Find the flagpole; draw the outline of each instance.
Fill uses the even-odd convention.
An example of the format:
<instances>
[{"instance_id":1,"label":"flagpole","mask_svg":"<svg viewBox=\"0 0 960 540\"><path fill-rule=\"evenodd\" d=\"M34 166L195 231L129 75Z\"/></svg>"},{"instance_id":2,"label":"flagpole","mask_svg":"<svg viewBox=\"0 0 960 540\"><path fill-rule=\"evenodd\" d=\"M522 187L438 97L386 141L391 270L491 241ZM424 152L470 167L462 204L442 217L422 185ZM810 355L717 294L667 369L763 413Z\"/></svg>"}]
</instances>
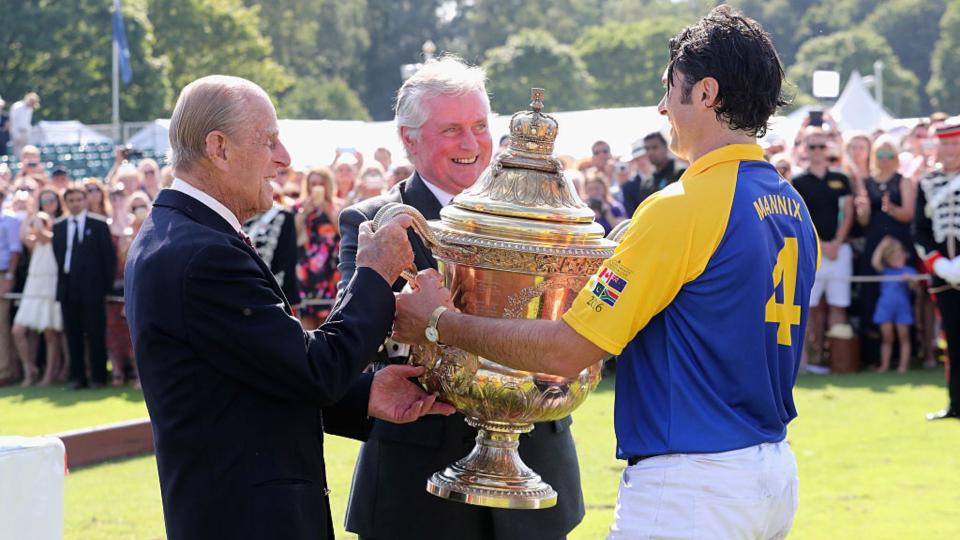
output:
<instances>
[{"instance_id":1,"label":"flagpole","mask_svg":"<svg viewBox=\"0 0 960 540\"><path fill-rule=\"evenodd\" d=\"M115 38L112 41L112 114L113 136L114 141L120 143L120 123L119 100L119 47Z\"/></svg>"}]
</instances>

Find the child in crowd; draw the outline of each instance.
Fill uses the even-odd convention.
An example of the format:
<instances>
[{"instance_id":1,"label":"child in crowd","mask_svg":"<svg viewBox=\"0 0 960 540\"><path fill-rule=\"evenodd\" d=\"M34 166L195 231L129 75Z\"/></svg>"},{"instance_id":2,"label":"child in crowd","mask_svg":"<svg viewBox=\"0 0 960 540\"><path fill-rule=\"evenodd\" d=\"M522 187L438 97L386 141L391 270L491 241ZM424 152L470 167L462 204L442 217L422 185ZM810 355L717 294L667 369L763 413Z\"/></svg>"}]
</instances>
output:
<instances>
[{"instance_id":1,"label":"child in crowd","mask_svg":"<svg viewBox=\"0 0 960 540\"><path fill-rule=\"evenodd\" d=\"M882 339L881 350L881 363L877 371L884 372L889 371L894 340L894 328L900 345L898 372L902 374L908 372L911 354L910 328L913 323L913 315L910 297L910 285L906 282L918 273L915 269L907 265L908 254L902 243L892 236L885 236L874 251L871 262L876 271L884 277L897 277L901 279L881 282L880 293L872 321L880 327Z\"/></svg>"}]
</instances>

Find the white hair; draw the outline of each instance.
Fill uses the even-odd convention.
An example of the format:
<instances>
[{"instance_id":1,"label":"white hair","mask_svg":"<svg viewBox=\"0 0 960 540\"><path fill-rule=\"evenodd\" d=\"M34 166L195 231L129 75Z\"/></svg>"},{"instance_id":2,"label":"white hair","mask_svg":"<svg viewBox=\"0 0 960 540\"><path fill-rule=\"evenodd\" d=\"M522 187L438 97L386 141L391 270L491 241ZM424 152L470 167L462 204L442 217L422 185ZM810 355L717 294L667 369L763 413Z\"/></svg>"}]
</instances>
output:
<instances>
[{"instance_id":1,"label":"white hair","mask_svg":"<svg viewBox=\"0 0 960 540\"><path fill-rule=\"evenodd\" d=\"M424 105L425 101L440 95L461 96L476 92L482 95L488 111L490 107L489 98L485 87L486 73L480 66L469 66L457 57L452 55L446 55L439 59L427 61L416 73L404 82L397 94L395 111L398 132L405 127L413 138L419 138L419 130L428 119L429 112Z\"/></svg>"},{"instance_id":2,"label":"white hair","mask_svg":"<svg viewBox=\"0 0 960 540\"><path fill-rule=\"evenodd\" d=\"M261 87L251 81L238 77L218 75L213 75L198 79L185 86L181 92L172 115L169 128L170 152L170 161L174 168L189 168L197 164L205 157L206 137L211 131L221 131L231 136L236 136L247 129L246 122L250 101L254 96L261 96L269 102L269 97Z\"/></svg>"}]
</instances>

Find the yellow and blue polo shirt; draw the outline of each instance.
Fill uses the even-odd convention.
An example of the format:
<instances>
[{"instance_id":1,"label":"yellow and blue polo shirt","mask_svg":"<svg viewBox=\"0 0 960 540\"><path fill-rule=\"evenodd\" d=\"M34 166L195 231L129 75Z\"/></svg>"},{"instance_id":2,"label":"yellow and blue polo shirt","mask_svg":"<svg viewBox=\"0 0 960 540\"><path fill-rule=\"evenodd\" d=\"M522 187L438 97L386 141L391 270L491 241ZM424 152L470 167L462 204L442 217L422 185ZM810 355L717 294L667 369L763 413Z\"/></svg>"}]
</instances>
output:
<instances>
[{"instance_id":1,"label":"yellow and blue polo shirt","mask_svg":"<svg viewBox=\"0 0 960 540\"><path fill-rule=\"evenodd\" d=\"M640 204L621 244L580 292L563 318L573 329L605 351L619 356L616 383L615 424L618 458L676 453L714 453L785 439L787 423L797 415L792 394L800 360L810 292L819 262L819 242L804 201L764 158L760 147L753 144L723 146L697 159L679 180Z\"/></svg>"}]
</instances>

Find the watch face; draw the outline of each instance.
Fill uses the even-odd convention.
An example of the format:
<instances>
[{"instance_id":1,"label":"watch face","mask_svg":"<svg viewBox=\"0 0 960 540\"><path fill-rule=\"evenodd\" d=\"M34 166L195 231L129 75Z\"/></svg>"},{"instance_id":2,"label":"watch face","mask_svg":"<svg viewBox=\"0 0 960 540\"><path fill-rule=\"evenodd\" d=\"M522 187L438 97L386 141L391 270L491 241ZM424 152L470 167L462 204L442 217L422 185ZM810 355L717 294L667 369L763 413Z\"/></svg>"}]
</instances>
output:
<instances>
[{"instance_id":1,"label":"watch face","mask_svg":"<svg viewBox=\"0 0 960 540\"><path fill-rule=\"evenodd\" d=\"M438 332L436 328L428 327L425 331L426 338L431 342L436 343L439 337Z\"/></svg>"}]
</instances>

